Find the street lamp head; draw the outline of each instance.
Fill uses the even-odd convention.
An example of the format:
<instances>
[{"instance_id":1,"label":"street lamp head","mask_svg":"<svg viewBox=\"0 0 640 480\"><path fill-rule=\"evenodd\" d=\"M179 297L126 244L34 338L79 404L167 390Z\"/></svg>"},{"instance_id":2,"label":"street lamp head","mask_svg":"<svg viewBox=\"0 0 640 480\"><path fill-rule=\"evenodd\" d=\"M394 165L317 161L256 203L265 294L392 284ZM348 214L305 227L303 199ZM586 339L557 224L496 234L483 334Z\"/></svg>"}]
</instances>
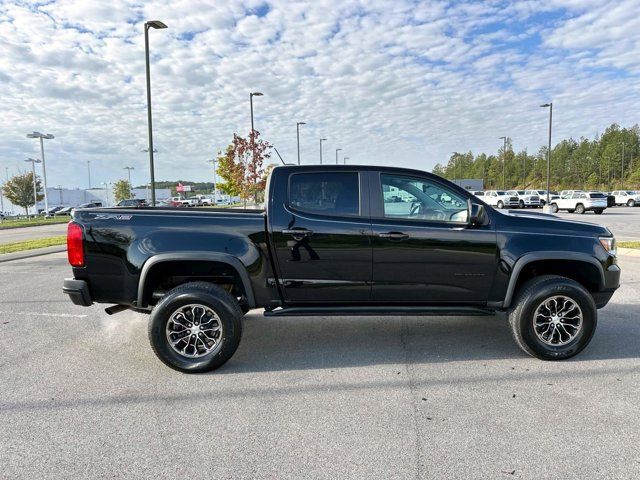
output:
<instances>
[{"instance_id":1,"label":"street lamp head","mask_svg":"<svg viewBox=\"0 0 640 480\"><path fill-rule=\"evenodd\" d=\"M306 122L297 122L297 125L306 125Z\"/></svg>"},{"instance_id":2,"label":"street lamp head","mask_svg":"<svg viewBox=\"0 0 640 480\"><path fill-rule=\"evenodd\" d=\"M254 92L250 93L250 96L263 96L263 93L261 92Z\"/></svg>"},{"instance_id":3,"label":"street lamp head","mask_svg":"<svg viewBox=\"0 0 640 480\"><path fill-rule=\"evenodd\" d=\"M321 138L320 141L325 141L328 139L324 138Z\"/></svg>"},{"instance_id":4,"label":"street lamp head","mask_svg":"<svg viewBox=\"0 0 640 480\"><path fill-rule=\"evenodd\" d=\"M166 24L165 25L162 21L156 20L152 20L154 21L149 21L144 24L149 28L150 27L156 29L164 29L168 28Z\"/></svg>"},{"instance_id":5,"label":"street lamp head","mask_svg":"<svg viewBox=\"0 0 640 480\"><path fill-rule=\"evenodd\" d=\"M24 161L27 162L31 162L38 163L42 163L41 160L37 159L36 159L29 157L29 158Z\"/></svg>"},{"instance_id":6,"label":"street lamp head","mask_svg":"<svg viewBox=\"0 0 640 480\"><path fill-rule=\"evenodd\" d=\"M499 137L499 139L506 140L507 137L506 136L503 136Z\"/></svg>"},{"instance_id":7,"label":"street lamp head","mask_svg":"<svg viewBox=\"0 0 640 480\"><path fill-rule=\"evenodd\" d=\"M552 106L551 105L551 103L546 103L539 106L543 108L544 108Z\"/></svg>"}]
</instances>

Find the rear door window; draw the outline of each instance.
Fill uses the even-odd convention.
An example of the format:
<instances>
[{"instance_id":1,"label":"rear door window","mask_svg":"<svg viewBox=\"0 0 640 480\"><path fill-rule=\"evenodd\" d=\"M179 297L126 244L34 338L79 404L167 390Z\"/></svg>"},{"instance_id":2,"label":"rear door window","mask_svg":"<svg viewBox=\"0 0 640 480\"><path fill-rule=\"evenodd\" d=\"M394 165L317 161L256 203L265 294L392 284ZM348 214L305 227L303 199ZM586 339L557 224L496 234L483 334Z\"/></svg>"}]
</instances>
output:
<instances>
[{"instance_id":1,"label":"rear door window","mask_svg":"<svg viewBox=\"0 0 640 480\"><path fill-rule=\"evenodd\" d=\"M289 206L297 210L316 214L338 216L356 216L360 214L360 207L359 178L357 172L315 172L313 173L300 173L291 175L289 185Z\"/></svg>"}]
</instances>

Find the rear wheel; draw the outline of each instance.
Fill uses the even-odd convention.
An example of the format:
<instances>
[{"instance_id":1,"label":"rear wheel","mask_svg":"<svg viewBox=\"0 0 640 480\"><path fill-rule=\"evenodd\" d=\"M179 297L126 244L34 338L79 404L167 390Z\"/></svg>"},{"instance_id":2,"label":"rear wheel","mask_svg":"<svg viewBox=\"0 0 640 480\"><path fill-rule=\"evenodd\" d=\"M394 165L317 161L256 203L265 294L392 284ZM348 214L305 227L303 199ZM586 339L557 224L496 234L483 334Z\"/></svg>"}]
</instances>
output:
<instances>
[{"instance_id":1,"label":"rear wheel","mask_svg":"<svg viewBox=\"0 0 640 480\"><path fill-rule=\"evenodd\" d=\"M576 206L575 213L578 214L584 214L586 210L583 204L579 204L577 205Z\"/></svg>"},{"instance_id":2,"label":"rear wheel","mask_svg":"<svg viewBox=\"0 0 640 480\"><path fill-rule=\"evenodd\" d=\"M504 203L502 201L498 201L497 204L497 208L502 209L504 208Z\"/></svg>"},{"instance_id":3,"label":"rear wheel","mask_svg":"<svg viewBox=\"0 0 640 480\"><path fill-rule=\"evenodd\" d=\"M631 199L627 202L627 206L630 207L635 207L635 200Z\"/></svg>"},{"instance_id":4,"label":"rear wheel","mask_svg":"<svg viewBox=\"0 0 640 480\"><path fill-rule=\"evenodd\" d=\"M242 312L237 300L219 286L205 282L190 282L177 287L165 295L155 307L150 317L148 332L151 345L158 358L170 368L187 373L205 372L218 368L231 358L238 346L242 335Z\"/></svg>"},{"instance_id":5,"label":"rear wheel","mask_svg":"<svg viewBox=\"0 0 640 480\"><path fill-rule=\"evenodd\" d=\"M598 215L603 213L603 210L601 209L595 209L594 212L595 214L599 214Z\"/></svg>"},{"instance_id":6,"label":"rear wheel","mask_svg":"<svg viewBox=\"0 0 640 480\"><path fill-rule=\"evenodd\" d=\"M556 203L552 203L551 205L551 209L552 213L557 213L559 210L558 205Z\"/></svg>"},{"instance_id":7,"label":"rear wheel","mask_svg":"<svg viewBox=\"0 0 640 480\"><path fill-rule=\"evenodd\" d=\"M513 307L508 314L508 319L514 339L520 348L528 354L544 360L563 360L576 355L586 347L594 334L597 323L597 310L592 296L582 285L570 279L560 276L546 275L534 278L521 287Z\"/></svg>"}]
</instances>

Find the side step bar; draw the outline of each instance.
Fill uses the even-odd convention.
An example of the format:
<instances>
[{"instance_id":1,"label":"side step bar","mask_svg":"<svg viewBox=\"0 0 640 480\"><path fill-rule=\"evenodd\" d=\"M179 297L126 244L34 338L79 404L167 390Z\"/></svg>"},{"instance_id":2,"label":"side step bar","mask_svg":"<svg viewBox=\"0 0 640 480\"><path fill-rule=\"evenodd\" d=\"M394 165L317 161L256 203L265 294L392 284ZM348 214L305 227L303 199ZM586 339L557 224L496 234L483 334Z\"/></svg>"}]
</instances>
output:
<instances>
[{"instance_id":1,"label":"side step bar","mask_svg":"<svg viewBox=\"0 0 640 480\"><path fill-rule=\"evenodd\" d=\"M393 315L420 316L481 316L494 315L496 310L473 307L430 307L418 306L414 307L376 306L342 306L340 307L285 307L263 312L265 317L306 316L343 316L347 315L360 316L389 316Z\"/></svg>"}]
</instances>

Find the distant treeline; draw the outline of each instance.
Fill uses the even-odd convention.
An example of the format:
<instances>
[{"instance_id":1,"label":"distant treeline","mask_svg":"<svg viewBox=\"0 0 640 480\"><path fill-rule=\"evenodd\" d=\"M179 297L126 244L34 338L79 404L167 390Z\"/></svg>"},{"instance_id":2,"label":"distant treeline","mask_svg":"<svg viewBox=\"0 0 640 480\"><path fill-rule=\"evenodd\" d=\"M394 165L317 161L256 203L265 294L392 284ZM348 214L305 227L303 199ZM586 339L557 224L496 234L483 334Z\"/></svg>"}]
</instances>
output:
<instances>
[{"instance_id":1,"label":"distant treeline","mask_svg":"<svg viewBox=\"0 0 640 480\"><path fill-rule=\"evenodd\" d=\"M575 140L571 138L563 140L552 148L550 181L553 191L572 188L609 190L624 188L640 189L640 128L637 124L630 128L620 128L617 124L613 124L593 140L582 138ZM526 150L514 152L509 140L505 153L501 147L494 156L483 153L475 155L471 152L453 154L446 165L437 164L432 172L448 179L477 178L484 178L484 189L546 188L547 147L542 147L536 154L528 154Z\"/></svg>"}]
</instances>

